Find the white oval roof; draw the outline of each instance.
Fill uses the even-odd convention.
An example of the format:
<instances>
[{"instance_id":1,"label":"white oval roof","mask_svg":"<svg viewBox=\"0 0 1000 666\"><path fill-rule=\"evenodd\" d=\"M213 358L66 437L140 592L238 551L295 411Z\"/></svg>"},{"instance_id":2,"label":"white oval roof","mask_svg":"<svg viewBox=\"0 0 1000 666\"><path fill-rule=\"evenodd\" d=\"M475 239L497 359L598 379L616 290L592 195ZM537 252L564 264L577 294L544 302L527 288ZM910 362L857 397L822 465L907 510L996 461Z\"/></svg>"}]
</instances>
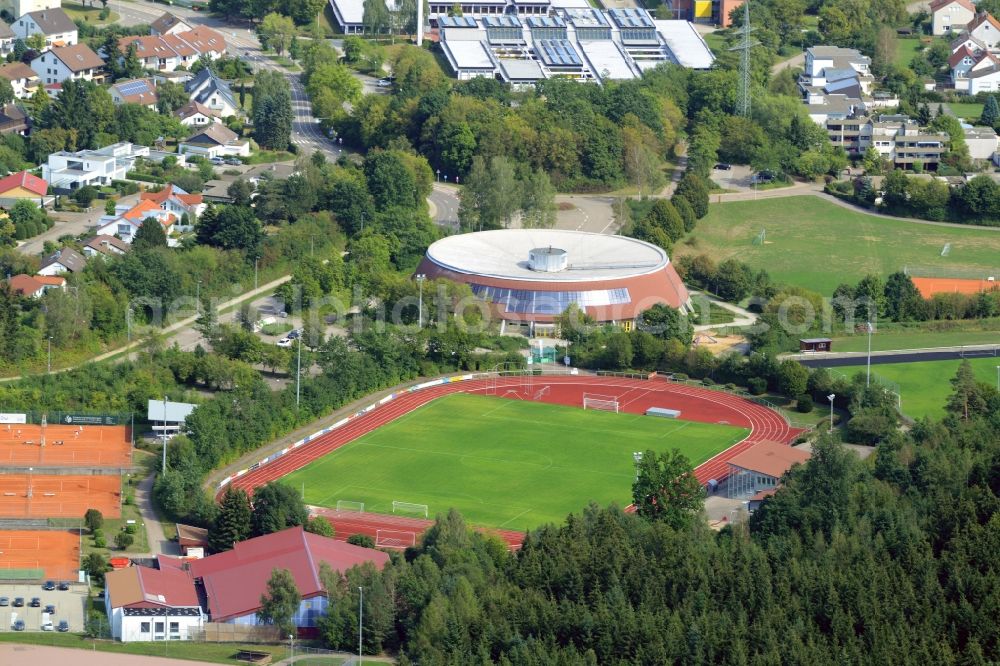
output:
<instances>
[{"instance_id":1,"label":"white oval roof","mask_svg":"<svg viewBox=\"0 0 1000 666\"><path fill-rule=\"evenodd\" d=\"M479 232L450 236L433 243L427 250L427 258L442 268L460 273L498 278L552 282L592 281L624 278L647 274L661 269L670 262L663 249L649 243L628 237L566 230L509 229ZM529 268L529 251L545 247L564 249L569 255L566 269L555 272L537 272Z\"/></svg>"}]
</instances>

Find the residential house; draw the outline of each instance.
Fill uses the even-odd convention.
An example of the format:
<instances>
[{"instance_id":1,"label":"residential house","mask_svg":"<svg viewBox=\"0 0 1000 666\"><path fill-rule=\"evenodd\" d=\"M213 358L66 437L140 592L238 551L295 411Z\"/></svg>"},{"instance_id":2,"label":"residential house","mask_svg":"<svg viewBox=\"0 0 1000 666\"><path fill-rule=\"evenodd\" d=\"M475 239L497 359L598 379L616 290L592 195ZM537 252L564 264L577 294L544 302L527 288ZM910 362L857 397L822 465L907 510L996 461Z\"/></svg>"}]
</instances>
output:
<instances>
[{"instance_id":1,"label":"residential house","mask_svg":"<svg viewBox=\"0 0 1000 666\"><path fill-rule=\"evenodd\" d=\"M32 12L61 7L61 0L0 0L0 11L5 11L12 16L17 17Z\"/></svg>"},{"instance_id":2,"label":"residential house","mask_svg":"<svg viewBox=\"0 0 1000 666\"><path fill-rule=\"evenodd\" d=\"M16 134L26 135L30 129L30 118L22 108L15 103L11 103L0 107L0 135L17 133Z\"/></svg>"},{"instance_id":3,"label":"residential house","mask_svg":"<svg viewBox=\"0 0 1000 666\"><path fill-rule=\"evenodd\" d=\"M246 625L260 624L257 614L261 608L261 599L273 570L280 568L290 570L302 599L292 619L298 630L315 631L317 620L325 614L328 604L327 596L318 574L320 565L325 563L335 571L345 571L355 565L370 563L381 569L390 560L387 554L378 550L362 548L307 532L300 526L236 543L234 549L189 562L189 573L203 589L212 622Z\"/></svg>"},{"instance_id":4,"label":"residential house","mask_svg":"<svg viewBox=\"0 0 1000 666\"><path fill-rule=\"evenodd\" d=\"M220 120L220 116L218 112L205 106L199 102L193 101L183 106L175 112L181 123L190 127L195 126L205 126Z\"/></svg>"},{"instance_id":5,"label":"residential house","mask_svg":"<svg viewBox=\"0 0 1000 666\"><path fill-rule=\"evenodd\" d=\"M976 8L971 0L933 0L930 5L930 10L932 18L932 34L938 36L961 31L976 17Z\"/></svg>"},{"instance_id":6,"label":"residential house","mask_svg":"<svg viewBox=\"0 0 1000 666\"><path fill-rule=\"evenodd\" d=\"M823 71L827 69L840 69L851 68L861 75L866 76L870 75L871 59L855 49L827 46L816 46L807 48L805 56L805 69L804 76L814 78L823 76Z\"/></svg>"},{"instance_id":7,"label":"residential house","mask_svg":"<svg viewBox=\"0 0 1000 666\"><path fill-rule=\"evenodd\" d=\"M199 55L206 56L212 60L216 60L222 57L227 52L227 43L222 34L204 25L199 25L190 30L171 35L191 45L197 51Z\"/></svg>"},{"instance_id":8,"label":"residential house","mask_svg":"<svg viewBox=\"0 0 1000 666\"><path fill-rule=\"evenodd\" d=\"M140 192L140 201L151 201L164 211L172 214L179 219L187 215L193 223L205 209L206 205L201 194L191 194L176 185L169 184L157 192Z\"/></svg>"},{"instance_id":9,"label":"residential house","mask_svg":"<svg viewBox=\"0 0 1000 666\"><path fill-rule=\"evenodd\" d=\"M25 170L9 175L0 179L0 203L8 206L20 199L26 199L42 203L48 192L48 183L43 179L33 175Z\"/></svg>"},{"instance_id":10,"label":"residential house","mask_svg":"<svg viewBox=\"0 0 1000 666\"><path fill-rule=\"evenodd\" d=\"M178 145L178 153L185 154L199 155L208 158L231 156L250 156L250 145L248 140L240 139L236 133L220 123L214 123L205 127L198 127L190 137Z\"/></svg>"},{"instance_id":11,"label":"residential house","mask_svg":"<svg viewBox=\"0 0 1000 666\"><path fill-rule=\"evenodd\" d=\"M12 52L14 48L14 44L17 38L17 36L9 25L2 21L0 21L0 55L5 56Z\"/></svg>"},{"instance_id":12,"label":"residential house","mask_svg":"<svg viewBox=\"0 0 1000 666\"><path fill-rule=\"evenodd\" d=\"M1000 44L1000 23L991 15L985 12L980 12L968 25L966 29L968 35L983 44L987 50L996 50Z\"/></svg>"},{"instance_id":13,"label":"residential house","mask_svg":"<svg viewBox=\"0 0 1000 666\"><path fill-rule=\"evenodd\" d=\"M871 117L859 113L843 118L828 118L823 125L832 144L842 148L853 157L860 157L870 148L874 148L885 159L892 162L896 167L906 169L913 168L914 163L920 162L924 170L936 170L941 156L947 149L948 137L922 131L917 122L904 115L881 115Z\"/></svg>"},{"instance_id":14,"label":"residential house","mask_svg":"<svg viewBox=\"0 0 1000 666\"><path fill-rule=\"evenodd\" d=\"M104 60L85 44L81 43L68 46L54 47L35 58L31 64L32 69L38 74L44 84L52 84L61 83L67 80L85 80L89 81L103 78L102 71L104 64Z\"/></svg>"},{"instance_id":15,"label":"residential house","mask_svg":"<svg viewBox=\"0 0 1000 666\"><path fill-rule=\"evenodd\" d=\"M168 12L167 11L150 25L150 34L156 36L160 36L190 31L194 26L186 22L182 19Z\"/></svg>"},{"instance_id":16,"label":"residential house","mask_svg":"<svg viewBox=\"0 0 1000 666\"><path fill-rule=\"evenodd\" d=\"M120 142L95 150L83 150L75 152L61 151L49 155L46 163L42 165L42 177L50 183L52 187L61 192L73 191L87 185L99 186L109 185L115 180L124 180L128 171L132 170L137 158L152 156L149 147L135 145L127 142Z\"/></svg>"},{"instance_id":17,"label":"residential house","mask_svg":"<svg viewBox=\"0 0 1000 666\"><path fill-rule=\"evenodd\" d=\"M992 160L998 148L998 137L996 131L990 127L963 127L966 144L968 148L970 157L975 160Z\"/></svg>"},{"instance_id":18,"label":"residential house","mask_svg":"<svg viewBox=\"0 0 1000 666\"><path fill-rule=\"evenodd\" d=\"M156 88L152 80L148 78L142 78L119 81L109 87L109 91L113 101L117 104L135 104L156 110L158 99Z\"/></svg>"},{"instance_id":19,"label":"residential house","mask_svg":"<svg viewBox=\"0 0 1000 666\"><path fill-rule=\"evenodd\" d=\"M970 71L965 82L966 86L961 91L971 95L975 95L982 92L994 92L1000 90L1000 60L990 56L993 62L987 67Z\"/></svg>"},{"instance_id":20,"label":"residential house","mask_svg":"<svg viewBox=\"0 0 1000 666\"><path fill-rule=\"evenodd\" d=\"M55 276L18 274L9 279L7 282L11 291L22 296L30 298L39 298L47 291L51 289L65 289L66 283L65 278Z\"/></svg>"},{"instance_id":21,"label":"residential house","mask_svg":"<svg viewBox=\"0 0 1000 666\"><path fill-rule=\"evenodd\" d=\"M103 258L108 258L124 254L130 249L129 244L116 237L102 234L94 237L87 241L82 248L84 255L88 258L99 256Z\"/></svg>"},{"instance_id":22,"label":"residential house","mask_svg":"<svg viewBox=\"0 0 1000 666\"><path fill-rule=\"evenodd\" d=\"M952 55L964 45L973 54L988 50L986 45L971 36L968 33L964 32L951 41L949 45Z\"/></svg>"},{"instance_id":23,"label":"residential house","mask_svg":"<svg viewBox=\"0 0 1000 666\"><path fill-rule=\"evenodd\" d=\"M177 240L170 237L174 225L178 220L177 216L162 209L154 201L142 200L133 206L121 205L116 206L114 214L102 216L97 225L96 231L97 235L116 236L129 245L134 241L135 236L140 228L147 220L151 219L161 224L168 241L168 246L177 246Z\"/></svg>"},{"instance_id":24,"label":"residential house","mask_svg":"<svg viewBox=\"0 0 1000 666\"><path fill-rule=\"evenodd\" d=\"M128 36L120 38L118 45L120 53L124 54L131 44L135 46L136 54L146 69L162 72L172 72L181 66L188 68L202 56L215 60L225 54L227 47L224 37L216 31L201 25L194 29L181 32L173 32L143 36Z\"/></svg>"},{"instance_id":25,"label":"residential house","mask_svg":"<svg viewBox=\"0 0 1000 666\"><path fill-rule=\"evenodd\" d=\"M64 46L78 44L78 30L76 25L68 15L58 6L53 8L34 11L21 15L11 26L18 38L25 39L34 34L40 34L44 36L46 49L55 46Z\"/></svg>"},{"instance_id":26,"label":"residential house","mask_svg":"<svg viewBox=\"0 0 1000 666\"><path fill-rule=\"evenodd\" d=\"M197 75L185 84L185 89L191 100L200 104L214 111L221 117L240 114L240 107L237 102L228 83L216 76L210 69L206 67L200 71Z\"/></svg>"},{"instance_id":27,"label":"residential house","mask_svg":"<svg viewBox=\"0 0 1000 666\"><path fill-rule=\"evenodd\" d=\"M152 641L191 640L194 634L202 629L206 620L193 579L181 568L161 563L161 568L133 566L107 573L105 577L105 590L104 599L112 637L123 642Z\"/></svg>"},{"instance_id":28,"label":"residential house","mask_svg":"<svg viewBox=\"0 0 1000 666\"><path fill-rule=\"evenodd\" d=\"M134 46L136 56L142 64L144 69L158 71L174 71L181 63L181 56L160 36L126 36L119 39L118 48L122 58L128 52L129 48Z\"/></svg>"},{"instance_id":29,"label":"residential house","mask_svg":"<svg viewBox=\"0 0 1000 666\"><path fill-rule=\"evenodd\" d=\"M25 64L20 62L14 62L0 65L0 76L7 79L11 84L16 98L21 99L25 99L31 97L37 90L40 84L40 79L38 75L32 68Z\"/></svg>"},{"instance_id":30,"label":"residential house","mask_svg":"<svg viewBox=\"0 0 1000 666\"><path fill-rule=\"evenodd\" d=\"M43 261L38 271L38 275L53 276L68 272L78 273L82 271L86 264L86 259L79 253L71 248L64 247L52 254Z\"/></svg>"}]
</instances>

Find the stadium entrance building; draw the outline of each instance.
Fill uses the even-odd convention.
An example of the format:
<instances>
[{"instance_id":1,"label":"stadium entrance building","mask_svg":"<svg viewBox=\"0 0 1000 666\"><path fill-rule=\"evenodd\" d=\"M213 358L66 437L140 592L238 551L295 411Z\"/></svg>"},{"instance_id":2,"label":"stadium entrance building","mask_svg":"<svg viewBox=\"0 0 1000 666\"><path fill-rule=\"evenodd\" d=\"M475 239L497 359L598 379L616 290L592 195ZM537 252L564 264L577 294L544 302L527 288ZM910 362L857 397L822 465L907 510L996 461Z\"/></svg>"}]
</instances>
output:
<instances>
[{"instance_id":1,"label":"stadium entrance building","mask_svg":"<svg viewBox=\"0 0 1000 666\"><path fill-rule=\"evenodd\" d=\"M512 326L522 327L531 336L554 333L556 319L573 303L597 322L619 324L629 331L641 313L654 305L662 304L686 311L690 306L690 296L664 250L652 244L628 237L563 230L509 229L455 235L439 240L430 246L417 272L432 279L441 278L468 284L476 297L486 303L492 315L500 319L502 331Z\"/></svg>"}]
</instances>

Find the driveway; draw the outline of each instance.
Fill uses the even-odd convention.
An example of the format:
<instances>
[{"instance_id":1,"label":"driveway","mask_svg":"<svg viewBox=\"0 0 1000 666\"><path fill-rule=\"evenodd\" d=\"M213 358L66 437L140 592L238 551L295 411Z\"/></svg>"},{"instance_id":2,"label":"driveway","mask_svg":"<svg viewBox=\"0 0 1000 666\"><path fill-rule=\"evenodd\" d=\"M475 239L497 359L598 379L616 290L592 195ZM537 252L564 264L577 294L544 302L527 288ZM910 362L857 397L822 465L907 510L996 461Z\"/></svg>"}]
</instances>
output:
<instances>
[{"instance_id":1,"label":"driveway","mask_svg":"<svg viewBox=\"0 0 1000 666\"><path fill-rule=\"evenodd\" d=\"M42 253L44 242L49 241L55 242L60 237L67 234L75 236L91 232L98 222L100 217L104 215L104 200L95 200L94 204L90 211L81 213L69 212L53 212L49 214L55 221L54 226L45 232L29 239L18 245L18 250L27 255L38 255ZM129 195L119 200L122 204L133 205L138 202L138 195Z\"/></svg>"}]
</instances>

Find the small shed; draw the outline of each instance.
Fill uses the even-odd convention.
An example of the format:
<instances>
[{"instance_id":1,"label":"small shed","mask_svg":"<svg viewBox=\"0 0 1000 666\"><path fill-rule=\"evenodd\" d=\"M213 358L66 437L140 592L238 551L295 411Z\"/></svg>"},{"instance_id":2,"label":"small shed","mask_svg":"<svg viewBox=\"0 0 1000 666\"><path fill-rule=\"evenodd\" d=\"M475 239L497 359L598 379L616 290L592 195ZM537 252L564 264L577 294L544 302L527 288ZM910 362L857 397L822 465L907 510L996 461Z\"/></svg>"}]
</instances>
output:
<instances>
[{"instance_id":1,"label":"small shed","mask_svg":"<svg viewBox=\"0 0 1000 666\"><path fill-rule=\"evenodd\" d=\"M800 351L805 352L827 352L832 351L832 339L828 338L808 338L799 340L800 346Z\"/></svg>"}]
</instances>

